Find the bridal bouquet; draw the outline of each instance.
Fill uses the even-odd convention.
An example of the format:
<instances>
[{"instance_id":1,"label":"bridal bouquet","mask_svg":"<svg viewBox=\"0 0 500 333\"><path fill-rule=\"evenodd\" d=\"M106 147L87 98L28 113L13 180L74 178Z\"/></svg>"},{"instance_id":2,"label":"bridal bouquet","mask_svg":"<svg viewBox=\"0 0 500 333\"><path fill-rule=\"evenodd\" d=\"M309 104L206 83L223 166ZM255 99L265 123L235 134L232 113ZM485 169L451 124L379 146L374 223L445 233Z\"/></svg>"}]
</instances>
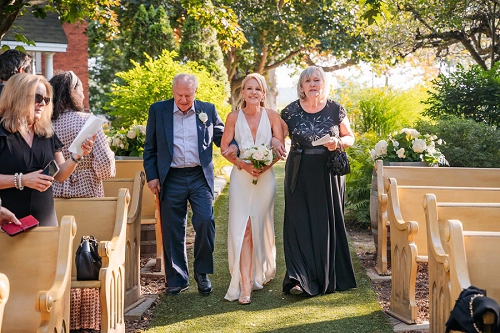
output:
<instances>
[{"instance_id":1,"label":"bridal bouquet","mask_svg":"<svg viewBox=\"0 0 500 333\"><path fill-rule=\"evenodd\" d=\"M254 168L259 169L265 166L271 165L274 159L274 156L272 152L272 148L269 148L263 144L258 146L253 146L243 151L243 156L240 158L243 160L248 161L253 164ZM253 185L257 184L257 177L253 177Z\"/></svg>"}]
</instances>

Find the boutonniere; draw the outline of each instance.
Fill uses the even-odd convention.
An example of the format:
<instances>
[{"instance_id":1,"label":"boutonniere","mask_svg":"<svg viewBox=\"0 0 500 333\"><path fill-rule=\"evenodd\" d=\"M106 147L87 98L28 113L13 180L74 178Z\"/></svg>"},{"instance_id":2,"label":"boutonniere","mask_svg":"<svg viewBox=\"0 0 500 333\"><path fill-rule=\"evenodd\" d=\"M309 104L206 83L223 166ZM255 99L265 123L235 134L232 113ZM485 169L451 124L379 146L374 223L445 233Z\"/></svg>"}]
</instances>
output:
<instances>
[{"instance_id":1,"label":"boutonniere","mask_svg":"<svg viewBox=\"0 0 500 333\"><path fill-rule=\"evenodd\" d=\"M198 117L203 124L205 124L206 123L208 119L208 115L204 112L201 110L199 110L195 113L197 113Z\"/></svg>"}]
</instances>

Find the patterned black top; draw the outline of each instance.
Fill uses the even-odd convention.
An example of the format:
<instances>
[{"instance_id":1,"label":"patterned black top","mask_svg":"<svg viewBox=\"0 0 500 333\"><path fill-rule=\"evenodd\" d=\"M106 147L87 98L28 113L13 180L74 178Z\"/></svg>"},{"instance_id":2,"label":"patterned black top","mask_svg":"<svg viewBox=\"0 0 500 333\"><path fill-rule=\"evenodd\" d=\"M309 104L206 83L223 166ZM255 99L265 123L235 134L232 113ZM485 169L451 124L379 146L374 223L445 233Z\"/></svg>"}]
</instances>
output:
<instances>
[{"instance_id":1,"label":"patterned black top","mask_svg":"<svg viewBox=\"0 0 500 333\"><path fill-rule=\"evenodd\" d=\"M314 148L311 143L327 134L332 136L339 137L340 131L340 124L346 116L346 111L341 105L331 100L327 100L326 106L320 111L316 113L309 113L302 109L298 99L288 105L281 113L282 118L288 126L289 134L292 141L292 147L296 148L300 147L304 149Z\"/></svg>"}]
</instances>

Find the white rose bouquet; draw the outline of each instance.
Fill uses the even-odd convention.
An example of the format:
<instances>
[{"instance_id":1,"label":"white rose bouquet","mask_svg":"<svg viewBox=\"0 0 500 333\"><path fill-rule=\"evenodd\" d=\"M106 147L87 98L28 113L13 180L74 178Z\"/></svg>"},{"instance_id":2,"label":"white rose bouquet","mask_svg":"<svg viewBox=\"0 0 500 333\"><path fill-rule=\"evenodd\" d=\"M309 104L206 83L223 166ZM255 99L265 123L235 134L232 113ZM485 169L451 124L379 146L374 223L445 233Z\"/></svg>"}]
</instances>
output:
<instances>
[{"instance_id":1,"label":"white rose bouquet","mask_svg":"<svg viewBox=\"0 0 500 333\"><path fill-rule=\"evenodd\" d=\"M138 125L134 124L129 128L123 128L123 127L118 130L112 129L105 129L105 132L108 138L108 142L110 147L115 153L116 156L141 156L143 155L145 139L146 135L146 127L143 125Z\"/></svg>"},{"instance_id":2,"label":"white rose bouquet","mask_svg":"<svg viewBox=\"0 0 500 333\"><path fill-rule=\"evenodd\" d=\"M247 161L253 164L254 168L261 169L265 166L271 165L275 157L272 152L272 148L273 147L269 148L263 144L258 146L253 146L247 149L245 149L241 158L242 160ZM253 185L257 184L258 177L253 177Z\"/></svg>"},{"instance_id":3,"label":"white rose bouquet","mask_svg":"<svg viewBox=\"0 0 500 333\"><path fill-rule=\"evenodd\" d=\"M401 131L390 134L387 140L380 140L371 151L371 156L374 161L380 159L392 162L426 162L432 165L448 165L446 158L440 151L438 146L446 144L443 140L439 139L436 135L422 134L415 129L403 128Z\"/></svg>"}]
</instances>

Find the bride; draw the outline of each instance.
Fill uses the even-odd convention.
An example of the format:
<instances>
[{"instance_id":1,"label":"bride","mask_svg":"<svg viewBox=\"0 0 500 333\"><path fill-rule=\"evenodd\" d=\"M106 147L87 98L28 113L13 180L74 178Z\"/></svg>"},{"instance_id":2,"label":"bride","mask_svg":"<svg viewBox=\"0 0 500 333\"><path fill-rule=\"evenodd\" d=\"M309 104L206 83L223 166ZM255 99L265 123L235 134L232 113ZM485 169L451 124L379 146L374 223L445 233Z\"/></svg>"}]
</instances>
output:
<instances>
[{"instance_id":1,"label":"bride","mask_svg":"<svg viewBox=\"0 0 500 333\"><path fill-rule=\"evenodd\" d=\"M252 290L260 289L275 276L276 268L276 254L273 216L274 210L274 201L276 190L276 181L272 166L278 159L274 159L271 165L257 169L249 162L238 158L227 158L234 166L230 178L230 183L228 233L228 259L231 281L225 299L232 301L238 300L241 305L250 304ZM221 151L225 150L233 139L238 143L241 157L246 149L264 144L270 149L273 136L283 143L283 137L279 114L273 110L264 108L267 87L264 77L256 73L246 75L242 83L240 108L228 115L221 143ZM252 183L255 177L258 180L256 184Z\"/></svg>"}]
</instances>

